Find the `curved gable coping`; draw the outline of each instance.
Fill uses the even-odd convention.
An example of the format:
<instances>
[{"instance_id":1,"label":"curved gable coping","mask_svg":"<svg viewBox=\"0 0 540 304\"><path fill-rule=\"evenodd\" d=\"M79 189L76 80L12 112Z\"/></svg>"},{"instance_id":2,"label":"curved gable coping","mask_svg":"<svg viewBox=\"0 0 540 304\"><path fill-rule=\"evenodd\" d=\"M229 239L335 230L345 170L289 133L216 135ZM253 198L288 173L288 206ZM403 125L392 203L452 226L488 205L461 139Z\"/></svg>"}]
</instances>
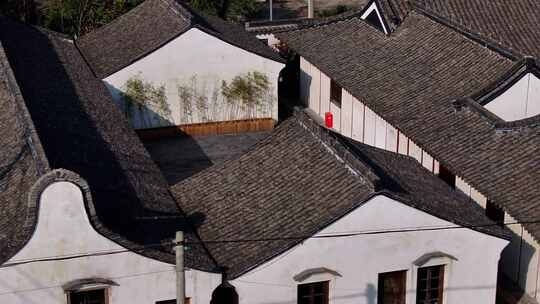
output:
<instances>
[{"instance_id":1,"label":"curved gable coping","mask_svg":"<svg viewBox=\"0 0 540 304\"><path fill-rule=\"evenodd\" d=\"M435 251L437 252L433 252L427 253L421 256L414 261L413 262L414 265L420 267L424 265L433 259L438 259L443 258L452 261L457 261L459 260L455 257L449 254L443 253L445 252Z\"/></svg>"},{"instance_id":2,"label":"curved gable coping","mask_svg":"<svg viewBox=\"0 0 540 304\"><path fill-rule=\"evenodd\" d=\"M485 119L491 126L496 132L500 133L519 132L526 128L535 128L540 126L540 114L535 116L519 120L507 122L502 119L490 111L485 108L473 99L469 97L468 98L458 99L453 101L452 105L457 113L467 109L471 110L479 115Z\"/></svg>"},{"instance_id":3,"label":"curved gable coping","mask_svg":"<svg viewBox=\"0 0 540 304\"><path fill-rule=\"evenodd\" d=\"M71 171L64 169L55 169L42 176L32 187L28 194L28 214L24 224L23 228L27 237L22 246L4 261L0 261L1 264L11 259L28 244L37 227L37 223L39 216L39 204L42 193L48 186L56 182L70 182L77 186L82 192L85 208L92 228L100 235L116 244L144 257L171 264L175 264L175 259L173 254L165 253L150 247L147 248L132 242L122 236L111 231L100 222L97 216L91 195L90 188L87 182L79 175Z\"/></svg>"},{"instance_id":4,"label":"curved gable coping","mask_svg":"<svg viewBox=\"0 0 540 304\"><path fill-rule=\"evenodd\" d=\"M314 275L321 274L329 274L336 277L342 277L342 275L338 272L334 270L329 269L325 267L319 267L317 268L313 268L307 269L293 276L293 279L297 282L302 282Z\"/></svg>"},{"instance_id":5,"label":"curved gable coping","mask_svg":"<svg viewBox=\"0 0 540 304\"><path fill-rule=\"evenodd\" d=\"M519 61L508 71L498 79L496 80L490 85L484 88L471 96L472 99L484 106L496 98L504 93L525 76L530 73L540 79L540 70L533 57L526 57Z\"/></svg>"},{"instance_id":6,"label":"curved gable coping","mask_svg":"<svg viewBox=\"0 0 540 304\"><path fill-rule=\"evenodd\" d=\"M120 286L119 284L111 280L103 278L88 278L84 279L79 279L72 281L69 282L62 285L62 289L67 292L76 291L83 289L85 289L85 287L89 287L97 285L104 286L102 285L109 286Z\"/></svg>"}]
</instances>

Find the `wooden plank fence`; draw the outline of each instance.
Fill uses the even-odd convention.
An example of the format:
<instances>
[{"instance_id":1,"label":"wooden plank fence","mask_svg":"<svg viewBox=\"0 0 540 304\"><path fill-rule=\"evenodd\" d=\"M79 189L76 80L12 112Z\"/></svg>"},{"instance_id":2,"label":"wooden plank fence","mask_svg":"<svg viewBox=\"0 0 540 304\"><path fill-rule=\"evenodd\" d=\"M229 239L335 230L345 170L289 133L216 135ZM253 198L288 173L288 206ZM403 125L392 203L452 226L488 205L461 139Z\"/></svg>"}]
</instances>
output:
<instances>
[{"instance_id":1,"label":"wooden plank fence","mask_svg":"<svg viewBox=\"0 0 540 304\"><path fill-rule=\"evenodd\" d=\"M136 132L142 140L153 140L168 137L187 135L192 136L203 136L227 134L236 134L253 132L268 131L272 130L274 128L275 122L272 118L262 118L258 119L242 120L217 122L200 123L157 128L136 130Z\"/></svg>"}]
</instances>

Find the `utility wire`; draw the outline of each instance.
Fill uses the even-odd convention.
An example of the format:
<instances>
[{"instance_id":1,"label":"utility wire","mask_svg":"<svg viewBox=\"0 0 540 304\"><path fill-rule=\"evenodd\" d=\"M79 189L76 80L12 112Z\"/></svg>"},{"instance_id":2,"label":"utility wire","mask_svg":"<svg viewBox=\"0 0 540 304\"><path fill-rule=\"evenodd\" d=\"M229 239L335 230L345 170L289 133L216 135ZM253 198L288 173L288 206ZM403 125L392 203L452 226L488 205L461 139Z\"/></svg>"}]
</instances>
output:
<instances>
[{"instance_id":1,"label":"utility wire","mask_svg":"<svg viewBox=\"0 0 540 304\"><path fill-rule=\"evenodd\" d=\"M50 256L30 259L13 260L11 262L0 265L0 268L10 267L25 264L40 262L58 261L75 259L87 257L111 255L132 252L136 253L144 251L153 248L157 248L173 243L164 243L162 244L151 244L142 246L138 246L138 248L132 249L112 250L106 251L108 250L96 251L92 252L80 253L69 255Z\"/></svg>"},{"instance_id":2,"label":"utility wire","mask_svg":"<svg viewBox=\"0 0 540 304\"><path fill-rule=\"evenodd\" d=\"M84 253L72 255L43 257L39 258L24 260L17 260L1 265L0 268L12 267L19 265L39 262L58 261L75 259L87 257L112 255L117 254L131 252L141 252L151 248L157 248L169 245L175 246L180 245L220 244L229 243L247 243L262 242L285 241L297 240L318 239L345 238L359 236L398 233L433 231L484 228L498 226L505 226L523 224L539 224L540 220L536 221L519 221L503 223L493 223L478 225L460 226L456 225L446 226L427 226L402 229L393 229L371 230L344 232L339 232L307 236L278 237L272 238L239 239L217 240L208 240L196 242L192 241L180 243L172 242L166 242L159 244L151 244L139 247L135 249L127 249L111 251L99 251L88 253Z\"/></svg>"},{"instance_id":3,"label":"utility wire","mask_svg":"<svg viewBox=\"0 0 540 304\"><path fill-rule=\"evenodd\" d=\"M109 278L113 280L118 280L126 278L138 277L143 276L156 274L161 273L173 272L177 271L173 268L174 269L160 271L156 271L143 273L139 273L127 275L113 277ZM17 290L6 292L0 293L0 297L2 295L17 293L21 293L30 292L49 289L62 287L62 285L51 285L53 286L48 286L35 288L19 290Z\"/></svg>"},{"instance_id":4,"label":"utility wire","mask_svg":"<svg viewBox=\"0 0 540 304\"><path fill-rule=\"evenodd\" d=\"M207 240L198 242L186 242L186 244L194 244L205 243L209 244L232 243L266 242L274 241L291 240L321 239L332 238L341 238L368 235L414 232L447 230L462 229L467 229L484 228L498 226L507 226L521 224L527 224L540 223L540 219L539 221L519 221L503 223L493 223L478 225L474 225L460 226L456 225L448 226L428 226L412 228L400 229L369 230L348 232L337 232L330 234L322 234L313 236L302 236L282 237L268 238L246 239L211 240Z\"/></svg>"}]
</instances>

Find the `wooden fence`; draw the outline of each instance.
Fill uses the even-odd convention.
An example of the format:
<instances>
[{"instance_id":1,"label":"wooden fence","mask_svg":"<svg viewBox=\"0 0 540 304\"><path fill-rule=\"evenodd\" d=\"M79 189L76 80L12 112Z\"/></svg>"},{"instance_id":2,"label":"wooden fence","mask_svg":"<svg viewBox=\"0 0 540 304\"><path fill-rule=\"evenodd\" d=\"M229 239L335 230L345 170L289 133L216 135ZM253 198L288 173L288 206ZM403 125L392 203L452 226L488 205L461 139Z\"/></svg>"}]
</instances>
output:
<instances>
[{"instance_id":1,"label":"wooden fence","mask_svg":"<svg viewBox=\"0 0 540 304\"><path fill-rule=\"evenodd\" d=\"M269 131L274 128L275 122L272 118L263 118L259 119L241 120L233 121L213 122L174 126L149 129L144 129L136 130L137 133L142 140L152 140L167 137L186 135L193 136L204 136L226 134L234 134L265 131Z\"/></svg>"}]
</instances>

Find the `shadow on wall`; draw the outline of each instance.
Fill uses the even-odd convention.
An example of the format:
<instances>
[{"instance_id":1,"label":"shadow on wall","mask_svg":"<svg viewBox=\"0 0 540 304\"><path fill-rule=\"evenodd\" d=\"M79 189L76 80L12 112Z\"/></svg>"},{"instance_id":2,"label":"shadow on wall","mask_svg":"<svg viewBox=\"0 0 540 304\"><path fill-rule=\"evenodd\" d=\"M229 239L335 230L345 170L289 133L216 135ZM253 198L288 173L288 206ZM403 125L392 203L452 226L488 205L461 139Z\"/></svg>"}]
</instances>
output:
<instances>
[{"instance_id":1,"label":"shadow on wall","mask_svg":"<svg viewBox=\"0 0 540 304\"><path fill-rule=\"evenodd\" d=\"M276 104L275 88L265 73L254 71L236 75L231 81L225 81L214 75L182 77L176 80L174 87L157 84L145 80L142 72L129 78L122 87L115 87L110 84L107 85L117 104L135 129L145 129L187 124L274 117L274 108Z\"/></svg>"},{"instance_id":2,"label":"shadow on wall","mask_svg":"<svg viewBox=\"0 0 540 304\"><path fill-rule=\"evenodd\" d=\"M300 63L299 56L293 56L287 63L280 73L278 84L278 112L279 120L282 121L293 115L295 107L302 105L300 99L300 67L299 69Z\"/></svg>"},{"instance_id":3,"label":"shadow on wall","mask_svg":"<svg viewBox=\"0 0 540 304\"><path fill-rule=\"evenodd\" d=\"M300 77L298 82L300 85L300 93L301 95L304 89L304 92L305 96L300 96L305 98L304 105L305 107L309 107L310 95L310 89L312 81L312 76L307 73L301 70L300 71L299 73ZM313 109L317 112L318 112L318 109ZM304 101L300 100L300 104Z\"/></svg>"},{"instance_id":4,"label":"shadow on wall","mask_svg":"<svg viewBox=\"0 0 540 304\"><path fill-rule=\"evenodd\" d=\"M129 96L118 89L106 83L106 85L110 92L116 105L125 116L133 129L144 129L175 125L169 105L167 103L163 87L142 88L143 83L133 85L141 90L137 92L133 92L133 96ZM153 101L147 103L148 98Z\"/></svg>"},{"instance_id":5,"label":"shadow on wall","mask_svg":"<svg viewBox=\"0 0 540 304\"><path fill-rule=\"evenodd\" d=\"M525 283L527 279L528 268L535 253L536 253L536 249L524 239L522 241L521 235L511 231L512 238L510 244L506 246L502 252L499 267L504 273L510 281L524 289ZM536 268L537 265L534 266L535 275L538 270ZM527 233L523 230L524 237ZM536 280L535 282L532 284L536 284Z\"/></svg>"}]
</instances>

